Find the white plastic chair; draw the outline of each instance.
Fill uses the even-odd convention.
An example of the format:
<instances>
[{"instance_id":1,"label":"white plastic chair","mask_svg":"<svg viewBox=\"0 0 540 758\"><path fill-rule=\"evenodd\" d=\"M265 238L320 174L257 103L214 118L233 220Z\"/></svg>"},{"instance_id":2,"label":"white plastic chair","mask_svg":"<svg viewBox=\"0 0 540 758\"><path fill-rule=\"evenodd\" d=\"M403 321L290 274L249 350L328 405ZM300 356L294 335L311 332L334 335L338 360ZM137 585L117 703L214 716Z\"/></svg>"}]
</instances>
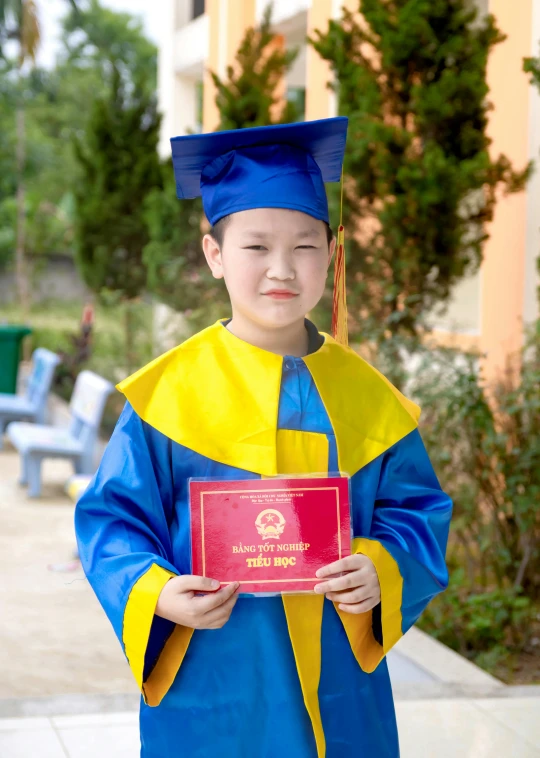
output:
<instances>
[{"instance_id":1,"label":"white plastic chair","mask_svg":"<svg viewBox=\"0 0 540 758\"><path fill-rule=\"evenodd\" d=\"M22 456L22 471L21 484L28 485L28 497L39 497L41 493L41 463L46 458L71 458L76 474L91 474L95 471L94 457L99 428L107 399L114 389L113 385L101 376L86 370L78 375L70 402L71 424L66 428L17 422L9 424L7 428L7 437Z\"/></svg>"},{"instance_id":2,"label":"white plastic chair","mask_svg":"<svg viewBox=\"0 0 540 758\"><path fill-rule=\"evenodd\" d=\"M46 424L47 401L56 367L60 361L60 357L54 353L44 348L37 348L32 355L32 370L28 378L24 395L16 395L4 393L0 393L0 450L3 446L3 434L8 423L21 420Z\"/></svg>"}]
</instances>

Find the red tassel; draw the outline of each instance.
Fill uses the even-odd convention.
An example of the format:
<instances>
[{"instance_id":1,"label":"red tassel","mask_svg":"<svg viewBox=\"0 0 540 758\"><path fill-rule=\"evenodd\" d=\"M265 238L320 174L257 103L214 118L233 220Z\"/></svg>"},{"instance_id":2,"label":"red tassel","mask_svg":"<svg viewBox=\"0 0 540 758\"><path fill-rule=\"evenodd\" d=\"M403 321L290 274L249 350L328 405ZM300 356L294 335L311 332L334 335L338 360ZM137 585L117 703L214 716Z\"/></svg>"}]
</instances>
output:
<instances>
[{"instance_id":1,"label":"red tassel","mask_svg":"<svg viewBox=\"0 0 540 758\"><path fill-rule=\"evenodd\" d=\"M333 307L332 308L332 335L337 342L344 345L348 345L348 331L347 318L345 260L344 235L344 226L340 225L338 231L334 273Z\"/></svg>"}]
</instances>

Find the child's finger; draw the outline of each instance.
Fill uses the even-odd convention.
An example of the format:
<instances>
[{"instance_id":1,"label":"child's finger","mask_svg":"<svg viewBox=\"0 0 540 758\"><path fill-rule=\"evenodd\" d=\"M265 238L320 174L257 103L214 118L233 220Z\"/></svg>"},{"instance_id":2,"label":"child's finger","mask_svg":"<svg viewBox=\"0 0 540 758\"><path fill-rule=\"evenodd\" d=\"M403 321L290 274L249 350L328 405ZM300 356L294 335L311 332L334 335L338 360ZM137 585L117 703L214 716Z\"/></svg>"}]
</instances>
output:
<instances>
[{"instance_id":1,"label":"child's finger","mask_svg":"<svg viewBox=\"0 0 540 758\"><path fill-rule=\"evenodd\" d=\"M339 609L348 613L355 614L360 614L371 610L380 602L378 598L368 598L364 602L350 604L342 603L338 605Z\"/></svg>"},{"instance_id":2,"label":"child's finger","mask_svg":"<svg viewBox=\"0 0 540 758\"><path fill-rule=\"evenodd\" d=\"M329 592L335 592L355 588L362 586L366 583L366 579L361 571L357 570L339 577L333 578L328 581L315 585L314 591L319 594L325 594Z\"/></svg>"},{"instance_id":3,"label":"child's finger","mask_svg":"<svg viewBox=\"0 0 540 758\"><path fill-rule=\"evenodd\" d=\"M228 601L230 597L234 595L239 585L237 582L235 582L222 588L218 591L214 593L199 597L194 597L192 601L197 604L195 605L197 612L202 614L219 607Z\"/></svg>"},{"instance_id":4,"label":"child's finger","mask_svg":"<svg viewBox=\"0 0 540 758\"><path fill-rule=\"evenodd\" d=\"M349 591L333 592L326 593L326 597L330 600L334 602L349 604L352 603L359 603L371 598L373 594L372 588L363 587L359 587Z\"/></svg>"},{"instance_id":5,"label":"child's finger","mask_svg":"<svg viewBox=\"0 0 540 758\"><path fill-rule=\"evenodd\" d=\"M238 599L238 594L234 593L227 601L217 608L213 609L202 616L201 622L205 629L216 625L217 628L227 621Z\"/></svg>"},{"instance_id":6,"label":"child's finger","mask_svg":"<svg viewBox=\"0 0 540 758\"><path fill-rule=\"evenodd\" d=\"M334 562L323 567L316 571L316 577L321 578L326 577L346 571L358 570L363 563L362 559L366 557L359 554L354 554Z\"/></svg>"},{"instance_id":7,"label":"child's finger","mask_svg":"<svg viewBox=\"0 0 540 758\"><path fill-rule=\"evenodd\" d=\"M214 592L219 589L220 586L219 581L206 577L194 575L180 575L169 580L170 585L175 588L178 592Z\"/></svg>"}]
</instances>

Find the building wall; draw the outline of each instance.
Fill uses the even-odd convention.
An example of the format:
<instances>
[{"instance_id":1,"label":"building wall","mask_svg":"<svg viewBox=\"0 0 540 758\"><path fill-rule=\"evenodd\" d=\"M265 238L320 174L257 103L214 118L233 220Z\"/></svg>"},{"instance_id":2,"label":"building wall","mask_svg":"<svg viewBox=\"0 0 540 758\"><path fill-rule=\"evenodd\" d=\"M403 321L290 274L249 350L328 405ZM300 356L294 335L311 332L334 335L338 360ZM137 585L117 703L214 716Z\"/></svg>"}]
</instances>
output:
<instances>
[{"instance_id":1,"label":"building wall","mask_svg":"<svg viewBox=\"0 0 540 758\"><path fill-rule=\"evenodd\" d=\"M66 257L57 257L49 256L45 260L36 262L32 272L31 279L32 302L39 303L51 300L70 301L79 300L83 303L92 296L90 292L85 285L77 269L73 259ZM0 303L8 304L17 302L17 291L15 275L12 270L2 271L0 273Z\"/></svg>"},{"instance_id":2,"label":"building wall","mask_svg":"<svg viewBox=\"0 0 540 758\"><path fill-rule=\"evenodd\" d=\"M491 378L504 369L508 356L518 352L523 343L523 322L525 314L525 267L527 253L528 197L532 198L533 187L529 187L527 192L505 196L499 196L493 221L489 228L490 238L484 248L484 260L481 271L481 349L487 356L485 367L487 377ZM489 0L489 10L496 17L499 28L507 35L506 40L493 49L488 66L488 81L491 99L494 105L489 124L493 156L506 155L518 170L526 166L530 154L530 140L532 93L527 77L522 69L523 57L531 54L531 37L533 0L520 0L518 13L515 6L507 0Z\"/></svg>"},{"instance_id":3,"label":"building wall","mask_svg":"<svg viewBox=\"0 0 540 758\"><path fill-rule=\"evenodd\" d=\"M540 280L537 266L540 254L540 167L538 163L540 159L540 92L536 87L530 86L530 98L528 140L528 157L537 163L537 167L529 183L527 193L527 209L526 213L527 221L525 251L524 294L523 315L525 323L530 324L540 318L539 305L539 292ZM532 9L530 44L530 55L536 57L540 56L540 0L533 0Z\"/></svg>"}]
</instances>

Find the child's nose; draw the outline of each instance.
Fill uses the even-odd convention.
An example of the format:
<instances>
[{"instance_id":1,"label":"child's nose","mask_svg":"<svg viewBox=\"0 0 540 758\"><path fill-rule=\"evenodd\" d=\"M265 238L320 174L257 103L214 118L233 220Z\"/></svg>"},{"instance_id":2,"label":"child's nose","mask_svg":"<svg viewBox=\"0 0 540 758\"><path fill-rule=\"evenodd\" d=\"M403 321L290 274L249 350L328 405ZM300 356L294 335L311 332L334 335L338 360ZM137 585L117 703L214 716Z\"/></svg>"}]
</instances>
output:
<instances>
[{"instance_id":1,"label":"child's nose","mask_svg":"<svg viewBox=\"0 0 540 758\"><path fill-rule=\"evenodd\" d=\"M267 273L268 278L274 279L285 280L295 279L295 271L293 263L293 259L291 255L287 253L277 253L272 256Z\"/></svg>"}]
</instances>

